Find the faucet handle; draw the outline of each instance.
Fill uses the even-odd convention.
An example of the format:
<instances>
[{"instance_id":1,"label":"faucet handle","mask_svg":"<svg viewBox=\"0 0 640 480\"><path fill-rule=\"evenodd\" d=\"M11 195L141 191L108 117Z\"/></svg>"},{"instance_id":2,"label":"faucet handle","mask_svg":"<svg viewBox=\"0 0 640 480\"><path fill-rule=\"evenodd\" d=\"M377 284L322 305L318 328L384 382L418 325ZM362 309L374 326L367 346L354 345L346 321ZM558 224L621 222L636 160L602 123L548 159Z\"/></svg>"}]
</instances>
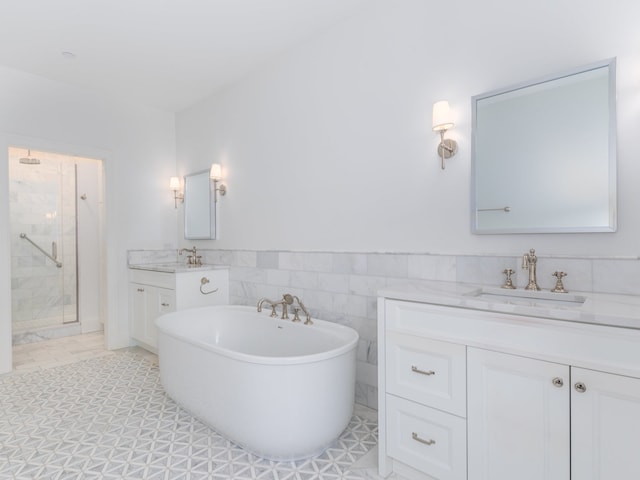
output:
<instances>
[{"instance_id":1,"label":"faucet handle","mask_svg":"<svg viewBox=\"0 0 640 480\"><path fill-rule=\"evenodd\" d=\"M568 275L564 272L562 271L556 271L551 275L556 277L557 278L555 287L551 290L551 292L558 293L568 293L568 292L564 287L562 280L562 278Z\"/></svg>"},{"instance_id":2,"label":"faucet handle","mask_svg":"<svg viewBox=\"0 0 640 480\"><path fill-rule=\"evenodd\" d=\"M513 284L511 277L514 272L514 270L510 269L506 269L501 273L505 274L506 278L506 282L505 283L501 288L508 289L514 289L516 288Z\"/></svg>"},{"instance_id":3,"label":"faucet handle","mask_svg":"<svg viewBox=\"0 0 640 480\"><path fill-rule=\"evenodd\" d=\"M300 308L296 307L294 307L294 317L292 321L295 322L299 322L302 320L299 318L299 314Z\"/></svg>"}]
</instances>

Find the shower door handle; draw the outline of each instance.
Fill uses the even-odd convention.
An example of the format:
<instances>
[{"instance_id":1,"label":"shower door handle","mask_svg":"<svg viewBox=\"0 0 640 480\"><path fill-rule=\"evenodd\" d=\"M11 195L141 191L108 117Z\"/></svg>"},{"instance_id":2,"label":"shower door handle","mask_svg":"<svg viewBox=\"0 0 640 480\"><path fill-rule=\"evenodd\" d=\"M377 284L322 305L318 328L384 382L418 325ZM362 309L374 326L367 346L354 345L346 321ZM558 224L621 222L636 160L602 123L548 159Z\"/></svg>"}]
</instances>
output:
<instances>
[{"instance_id":1,"label":"shower door handle","mask_svg":"<svg viewBox=\"0 0 640 480\"><path fill-rule=\"evenodd\" d=\"M58 242L54 241L52 243L52 256L54 260L57 260L57 243Z\"/></svg>"}]
</instances>

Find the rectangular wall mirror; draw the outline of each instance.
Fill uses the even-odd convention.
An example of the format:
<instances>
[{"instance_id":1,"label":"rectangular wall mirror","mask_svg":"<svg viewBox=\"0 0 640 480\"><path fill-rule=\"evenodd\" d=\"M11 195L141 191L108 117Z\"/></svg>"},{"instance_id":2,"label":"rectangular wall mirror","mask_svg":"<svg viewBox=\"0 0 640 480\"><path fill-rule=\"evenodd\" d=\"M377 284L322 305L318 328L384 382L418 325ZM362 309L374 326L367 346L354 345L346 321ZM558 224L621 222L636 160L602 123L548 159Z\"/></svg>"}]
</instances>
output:
<instances>
[{"instance_id":1,"label":"rectangular wall mirror","mask_svg":"<svg viewBox=\"0 0 640 480\"><path fill-rule=\"evenodd\" d=\"M184 176L184 232L185 239L216 239L216 215L215 204L213 200L212 184L209 174L209 170L195 173Z\"/></svg>"},{"instance_id":2,"label":"rectangular wall mirror","mask_svg":"<svg viewBox=\"0 0 640 480\"><path fill-rule=\"evenodd\" d=\"M525 233L610 232L616 231L616 145L615 58L560 74L479 95L472 97L472 123L471 229L476 234Z\"/></svg>"}]
</instances>

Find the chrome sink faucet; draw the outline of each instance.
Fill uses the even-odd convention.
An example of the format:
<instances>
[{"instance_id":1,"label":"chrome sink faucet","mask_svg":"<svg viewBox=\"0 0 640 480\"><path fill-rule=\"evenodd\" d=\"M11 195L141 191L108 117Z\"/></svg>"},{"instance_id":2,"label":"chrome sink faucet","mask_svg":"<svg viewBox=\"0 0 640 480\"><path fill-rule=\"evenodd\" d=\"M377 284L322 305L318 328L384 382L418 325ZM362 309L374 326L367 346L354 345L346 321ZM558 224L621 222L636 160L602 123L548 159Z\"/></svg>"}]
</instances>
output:
<instances>
[{"instance_id":1,"label":"chrome sink faucet","mask_svg":"<svg viewBox=\"0 0 640 480\"><path fill-rule=\"evenodd\" d=\"M530 249L529 252L523 255L522 268L528 270L528 283L524 290L533 290L538 291L542 289L537 285L536 270L537 259L534 249Z\"/></svg>"},{"instance_id":2,"label":"chrome sink faucet","mask_svg":"<svg viewBox=\"0 0 640 480\"><path fill-rule=\"evenodd\" d=\"M185 248L179 249L178 253L181 257L185 252L189 252L192 254L187 256L187 265L191 265L200 266L202 265L202 261L201 259L202 257L197 255L197 250L195 245L192 249Z\"/></svg>"}]
</instances>

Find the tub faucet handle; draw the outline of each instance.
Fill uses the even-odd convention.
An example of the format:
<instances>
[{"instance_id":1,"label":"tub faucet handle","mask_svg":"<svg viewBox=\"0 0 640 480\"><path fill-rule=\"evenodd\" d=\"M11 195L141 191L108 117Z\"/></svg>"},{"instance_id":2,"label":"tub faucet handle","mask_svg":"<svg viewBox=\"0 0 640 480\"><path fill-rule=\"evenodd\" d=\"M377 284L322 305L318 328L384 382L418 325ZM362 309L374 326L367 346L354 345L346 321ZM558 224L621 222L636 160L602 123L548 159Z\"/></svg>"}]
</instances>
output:
<instances>
[{"instance_id":1,"label":"tub faucet handle","mask_svg":"<svg viewBox=\"0 0 640 480\"><path fill-rule=\"evenodd\" d=\"M299 314L300 308L296 307L294 307L294 317L292 321L295 322L300 322L301 320L299 316Z\"/></svg>"}]
</instances>

